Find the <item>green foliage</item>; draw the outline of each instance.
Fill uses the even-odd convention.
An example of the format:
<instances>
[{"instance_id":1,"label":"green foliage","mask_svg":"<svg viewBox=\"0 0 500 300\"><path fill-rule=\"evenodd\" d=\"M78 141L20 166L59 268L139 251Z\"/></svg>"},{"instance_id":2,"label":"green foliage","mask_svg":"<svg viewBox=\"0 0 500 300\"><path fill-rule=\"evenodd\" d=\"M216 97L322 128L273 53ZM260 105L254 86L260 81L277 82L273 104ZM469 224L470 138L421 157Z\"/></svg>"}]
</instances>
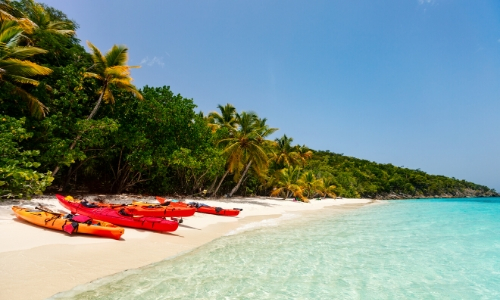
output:
<instances>
[{"instance_id":1,"label":"green foliage","mask_svg":"<svg viewBox=\"0 0 500 300\"><path fill-rule=\"evenodd\" d=\"M195 112L196 106L192 100L173 93L169 87L145 87L139 92L131 82L130 71L131 66L127 66L128 47L115 45L105 55L89 42L91 53L87 53L73 33L79 27L62 12L31 0L3 1L0 8L11 16L2 20L0 31L5 45L0 50L1 77L0 88L0 197L25 197L42 192L54 180L53 188L69 190L75 188L93 191L118 193L128 191L162 194L196 194L205 189L214 194L220 189L221 193L251 195L272 195L306 197L324 196L361 197L417 197L439 195L461 196L465 193L495 195L495 191L483 186L452 178L429 175L421 171L396 167L390 164L380 164L324 151L313 151L304 146L292 145L293 138L284 135L273 142L265 139L277 129L269 126L253 112L239 112L230 104L218 106L219 112L213 112L206 116ZM100 106L102 101L113 104Z\"/></svg>"},{"instance_id":2,"label":"green foliage","mask_svg":"<svg viewBox=\"0 0 500 300\"><path fill-rule=\"evenodd\" d=\"M41 194L51 183L53 179L50 175L50 171L44 174L35 171L41 164L33 160L38 155L40 151L34 150L22 150L18 143L23 140L31 138L33 134L28 132L23 127L26 118L16 119L11 117L0 115L0 198L25 197L29 197L34 194Z\"/></svg>"},{"instance_id":3,"label":"green foliage","mask_svg":"<svg viewBox=\"0 0 500 300\"><path fill-rule=\"evenodd\" d=\"M458 196L471 191L477 191L480 193L486 193L496 194L496 192L486 187L462 180L457 180L443 176L429 175L422 171L393 166L392 164L381 164L325 151L316 151L311 161L307 164L305 168L311 170L323 176L332 176L333 181L337 187L335 191L339 196L346 197L384 197L391 194L395 197L407 198L408 197L425 197L437 195L443 195Z\"/></svg>"},{"instance_id":4,"label":"green foliage","mask_svg":"<svg viewBox=\"0 0 500 300\"><path fill-rule=\"evenodd\" d=\"M110 133L119 129L116 121L110 118L103 118L87 121L86 118L96 100L92 96L95 85L84 78L84 69L70 65L56 68L54 74L51 78L52 92L48 93L40 88L33 93L45 101L50 110L50 114L45 118L41 120L30 118L28 124L32 127L35 134L35 139L29 143L28 147L41 150L40 161L43 167L50 169L58 165L69 166L77 161L86 159L89 149L101 147ZM74 149L70 149L70 145L78 133L84 136L79 140Z\"/></svg>"},{"instance_id":5,"label":"green foliage","mask_svg":"<svg viewBox=\"0 0 500 300\"><path fill-rule=\"evenodd\" d=\"M118 124L119 128L107 137L101 151L97 153L98 157L91 159L87 164L87 171L107 185L107 191L120 192L134 188L159 193L175 192L184 193L193 193L215 178L219 172L223 172L224 161L214 143L211 130L201 116L195 113L196 106L191 99L184 98L180 95L175 95L168 87L154 88L145 86L141 92L144 98L143 102L138 100L128 93L118 93L116 99L121 99L112 107L105 107L101 112L112 117ZM106 167L110 172L103 171L102 165Z\"/></svg>"}]
</instances>

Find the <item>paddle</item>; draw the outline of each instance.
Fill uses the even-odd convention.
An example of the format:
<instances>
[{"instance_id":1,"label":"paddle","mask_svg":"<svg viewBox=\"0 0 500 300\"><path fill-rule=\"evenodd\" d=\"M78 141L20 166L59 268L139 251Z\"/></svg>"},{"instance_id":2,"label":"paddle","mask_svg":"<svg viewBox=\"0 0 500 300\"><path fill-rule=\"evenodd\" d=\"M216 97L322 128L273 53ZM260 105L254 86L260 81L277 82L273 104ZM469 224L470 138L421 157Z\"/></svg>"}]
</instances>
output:
<instances>
[{"instance_id":1,"label":"paddle","mask_svg":"<svg viewBox=\"0 0 500 300\"><path fill-rule=\"evenodd\" d=\"M48 213L56 215L66 215L62 213L58 213L51 210L42 206L36 206L35 209Z\"/></svg>"}]
</instances>

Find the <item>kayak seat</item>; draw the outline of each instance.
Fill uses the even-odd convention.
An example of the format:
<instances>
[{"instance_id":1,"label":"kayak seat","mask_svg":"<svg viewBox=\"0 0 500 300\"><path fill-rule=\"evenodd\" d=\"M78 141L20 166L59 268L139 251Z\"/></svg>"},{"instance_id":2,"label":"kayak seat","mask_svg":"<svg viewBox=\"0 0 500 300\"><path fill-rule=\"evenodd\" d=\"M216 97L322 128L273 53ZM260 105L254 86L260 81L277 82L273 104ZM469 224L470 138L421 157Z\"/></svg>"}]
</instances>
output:
<instances>
[{"instance_id":1,"label":"kayak seat","mask_svg":"<svg viewBox=\"0 0 500 300\"><path fill-rule=\"evenodd\" d=\"M84 200L80 202L84 207L91 208L97 208L98 206L98 205L91 203L87 202L89 201Z\"/></svg>"}]
</instances>

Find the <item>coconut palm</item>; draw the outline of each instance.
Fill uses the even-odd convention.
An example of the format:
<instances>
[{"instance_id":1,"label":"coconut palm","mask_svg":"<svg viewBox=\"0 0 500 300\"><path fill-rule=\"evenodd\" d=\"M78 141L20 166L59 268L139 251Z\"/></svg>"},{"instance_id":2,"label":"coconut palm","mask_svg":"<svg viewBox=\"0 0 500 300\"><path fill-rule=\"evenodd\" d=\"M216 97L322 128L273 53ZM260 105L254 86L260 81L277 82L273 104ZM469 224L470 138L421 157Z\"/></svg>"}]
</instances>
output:
<instances>
[{"instance_id":1,"label":"coconut palm","mask_svg":"<svg viewBox=\"0 0 500 300\"><path fill-rule=\"evenodd\" d=\"M296 165L298 157L298 153L295 151L295 147L292 147L291 143L293 142L293 138L289 137L288 138L285 133L281 138L275 138L275 146L276 152L273 158L277 165L285 166Z\"/></svg>"},{"instance_id":2,"label":"coconut palm","mask_svg":"<svg viewBox=\"0 0 500 300\"><path fill-rule=\"evenodd\" d=\"M236 111L235 107L231 104L227 103L225 106L219 105L217 106L220 112L221 113L215 112L210 112L208 116L211 127L213 131L223 128L233 129L237 127L236 115Z\"/></svg>"},{"instance_id":3,"label":"coconut palm","mask_svg":"<svg viewBox=\"0 0 500 300\"><path fill-rule=\"evenodd\" d=\"M273 128L268 126L267 123L267 118L257 118L255 121L255 127L258 135L257 140L260 143L266 146L271 152L271 148L273 145L272 141L266 140L266 136L267 137L278 130L277 128Z\"/></svg>"},{"instance_id":4,"label":"coconut palm","mask_svg":"<svg viewBox=\"0 0 500 300\"><path fill-rule=\"evenodd\" d=\"M271 196L275 197L277 196L281 196L285 199L291 196L298 197L304 200L303 191L298 180L300 172L299 167L295 166L289 166L277 172L277 176L274 183L273 182L274 188L272 192L271 191Z\"/></svg>"},{"instance_id":5,"label":"coconut palm","mask_svg":"<svg viewBox=\"0 0 500 300\"><path fill-rule=\"evenodd\" d=\"M36 26L22 11L11 5L11 0L0 0L0 21L14 21L27 33L32 33L35 26Z\"/></svg>"},{"instance_id":6,"label":"coconut palm","mask_svg":"<svg viewBox=\"0 0 500 300\"><path fill-rule=\"evenodd\" d=\"M269 157L273 157L275 155L274 148L274 142L265 138L277 131L279 128L273 128L267 125L267 118L256 118L256 125L258 136L256 140L260 144L267 154L268 160L266 164L259 166L265 168L260 168L256 165L254 165L254 173L257 175L261 182L266 182L265 174L268 172L267 168L269 164Z\"/></svg>"},{"instance_id":7,"label":"coconut palm","mask_svg":"<svg viewBox=\"0 0 500 300\"><path fill-rule=\"evenodd\" d=\"M104 56L100 50L91 43L87 42L92 51L92 57L94 64L90 69L91 71L85 73L85 77L94 78L101 82L101 87L99 91L99 97L93 109L87 118L88 121L93 118L97 112L102 102L114 104L115 100L111 88L113 87L120 90L132 93L137 98L141 100L144 98L132 83L132 78L130 75L130 68L139 68L139 66L130 66L126 65L128 58L128 48L122 45L114 45ZM79 134L70 146L70 149L74 149L82 134ZM58 173L59 167L57 165L53 172L53 176Z\"/></svg>"},{"instance_id":8,"label":"coconut palm","mask_svg":"<svg viewBox=\"0 0 500 300\"><path fill-rule=\"evenodd\" d=\"M298 183L304 191L309 199L310 198L311 198L317 194L324 194L324 187L323 180L321 179L317 179L313 172L309 171L302 174L298 182Z\"/></svg>"},{"instance_id":9,"label":"coconut palm","mask_svg":"<svg viewBox=\"0 0 500 300\"><path fill-rule=\"evenodd\" d=\"M300 161L302 166L303 167L304 167L307 160L311 159L313 155L313 153L309 148L304 145L301 146L297 145L294 147L294 151L296 154L297 161Z\"/></svg>"},{"instance_id":10,"label":"coconut palm","mask_svg":"<svg viewBox=\"0 0 500 300\"><path fill-rule=\"evenodd\" d=\"M278 129L276 128L271 128L265 124L266 119L259 119L255 113L251 112L243 112L240 114L236 114L236 120L239 125L238 128L232 128L229 137L220 141L225 147L223 151L228 157L227 167L229 172L235 174L235 178L238 182L228 195L231 196L237 191L251 166L257 174L265 169L268 163L268 157L267 150L269 144L264 138Z\"/></svg>"},{"instance_id":11,"label":"coconut palm","mask_svg":"<svg viewBox=\"0 0 500 300\"><path fill-rule=\"evenodd\" d=\"M133 79L130 75L130 68L140 68L140 66L130 66L126 65L128 58L128 48L123 45L114 45L104 56L91 42L87 41L88 46L91 48L92 52L93 66L89 69L92 71L84 73L86 77L91 77L101 81L102 86L99 92L100 96L93 110L87 119L92 119L100 106L102 101L114 104L115 100L110 87L114 87L120 90L132 93L137 98L142 101L143 97L136 87L131 83Z\"/></svg>"},{"instance_id":12,"label":"coconut palm","mask_svg":"<svg viewBox=\"0 0 500 300\"><path fill-rule=\"evenodd\" d=\"M73 23L68 21L54 20L50 13L40 4L32 0L21 0L22 3L26 10L26 14L28 18L32 21L33 27L33 31L41 31L53 33L68 36L75 35L74 27L75 27Z\"/></svg>"},{"instance_id":13,"label":"coconut palm","mask_svg":"<svg viewBox=\"0 0 500 300\"><path fill-rule=\"evenodd\" d=\"M22 36L23 30L16 21L5 21L0 21L0 82L11 82L14 86L14 90L23 100L27 101L30 112L36 116L44 116L48 109L35 97L22 88L21 85L27 85L38 86L40 82L31 77L39 75L48 75L53 71L46 67L41 66L26 59L35 55L48 52L40 48L19 46L19 42Z\"/></svg>"},{"instance_id":14,"label":"coconut palm","mask_svg":"<svg viewBox=\"0 0 500 300\"><path fill-rule=\"evenodd\" d=\"M215 112L210 112L207 118L208 120L208 125L212 130L212 132L216 132L219 128L227 128L231 133L238 125L235 117L236 111L235 107L231 104L227 103L225 106L219 105L217 106L220 112L221 113ZM212 195L215 197L220 187L225 179L229 173L229 167L223 175L214 191ZM223 146L223 144L219 142L219 146Z\"/></svg>"},{"instance_id":15,"label":"coconut palm","mask_svg":"<svg viewBox=\"0 0 500 300\"><path fill-rule=\"evenodd\" d=\"M322 186L320 188L321 193L326 197L336 198L337 196L335 192L336 187L334 184L334 180L332 176L330 175L331 176L326 176L322 178L321 177L322 182Z\"/></svg>"}]
</instances>

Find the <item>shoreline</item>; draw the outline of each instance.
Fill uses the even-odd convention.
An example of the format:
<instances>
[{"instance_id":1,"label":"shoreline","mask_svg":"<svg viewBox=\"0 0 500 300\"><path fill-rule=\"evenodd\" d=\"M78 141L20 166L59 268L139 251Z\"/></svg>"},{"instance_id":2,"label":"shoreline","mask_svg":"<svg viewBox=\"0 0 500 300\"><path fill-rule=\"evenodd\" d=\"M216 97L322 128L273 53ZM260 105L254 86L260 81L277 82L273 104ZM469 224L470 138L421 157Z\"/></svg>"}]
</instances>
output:
<instances>
[{"instance_id":1,"label":"shoreline","mask_svg":"<svg viewBox=\"0 0 500 300\"><path fill-rule=\"evenodd\" d=\"M239 207L244 209L238 217L229 217L201 214L186 218L177 231L170 233L159 233L136 229L126 228L121 241L82 235L69 236L61 232L39 227L16 219L11 209L12 204L0 204L0 281L2 285L0 292L0 299L43 299L85 283L130 269L138 268L183 254L230 233L238 234L247 228L259 227L259 222L276 219L287 213L296 213L301 214L320 211L324 208L343 208L337 212L358 208L377 201L369 199L333 199L313 200L309 203L296 202L289 200L250 198L234 198L229 200L201 200L210 205L228 208ZM42 198L23 202L24 205L40 203L55 209L62 209L56 199ZM152 199L140 199L153 203Z\"/></svg>"}]
</instances>

